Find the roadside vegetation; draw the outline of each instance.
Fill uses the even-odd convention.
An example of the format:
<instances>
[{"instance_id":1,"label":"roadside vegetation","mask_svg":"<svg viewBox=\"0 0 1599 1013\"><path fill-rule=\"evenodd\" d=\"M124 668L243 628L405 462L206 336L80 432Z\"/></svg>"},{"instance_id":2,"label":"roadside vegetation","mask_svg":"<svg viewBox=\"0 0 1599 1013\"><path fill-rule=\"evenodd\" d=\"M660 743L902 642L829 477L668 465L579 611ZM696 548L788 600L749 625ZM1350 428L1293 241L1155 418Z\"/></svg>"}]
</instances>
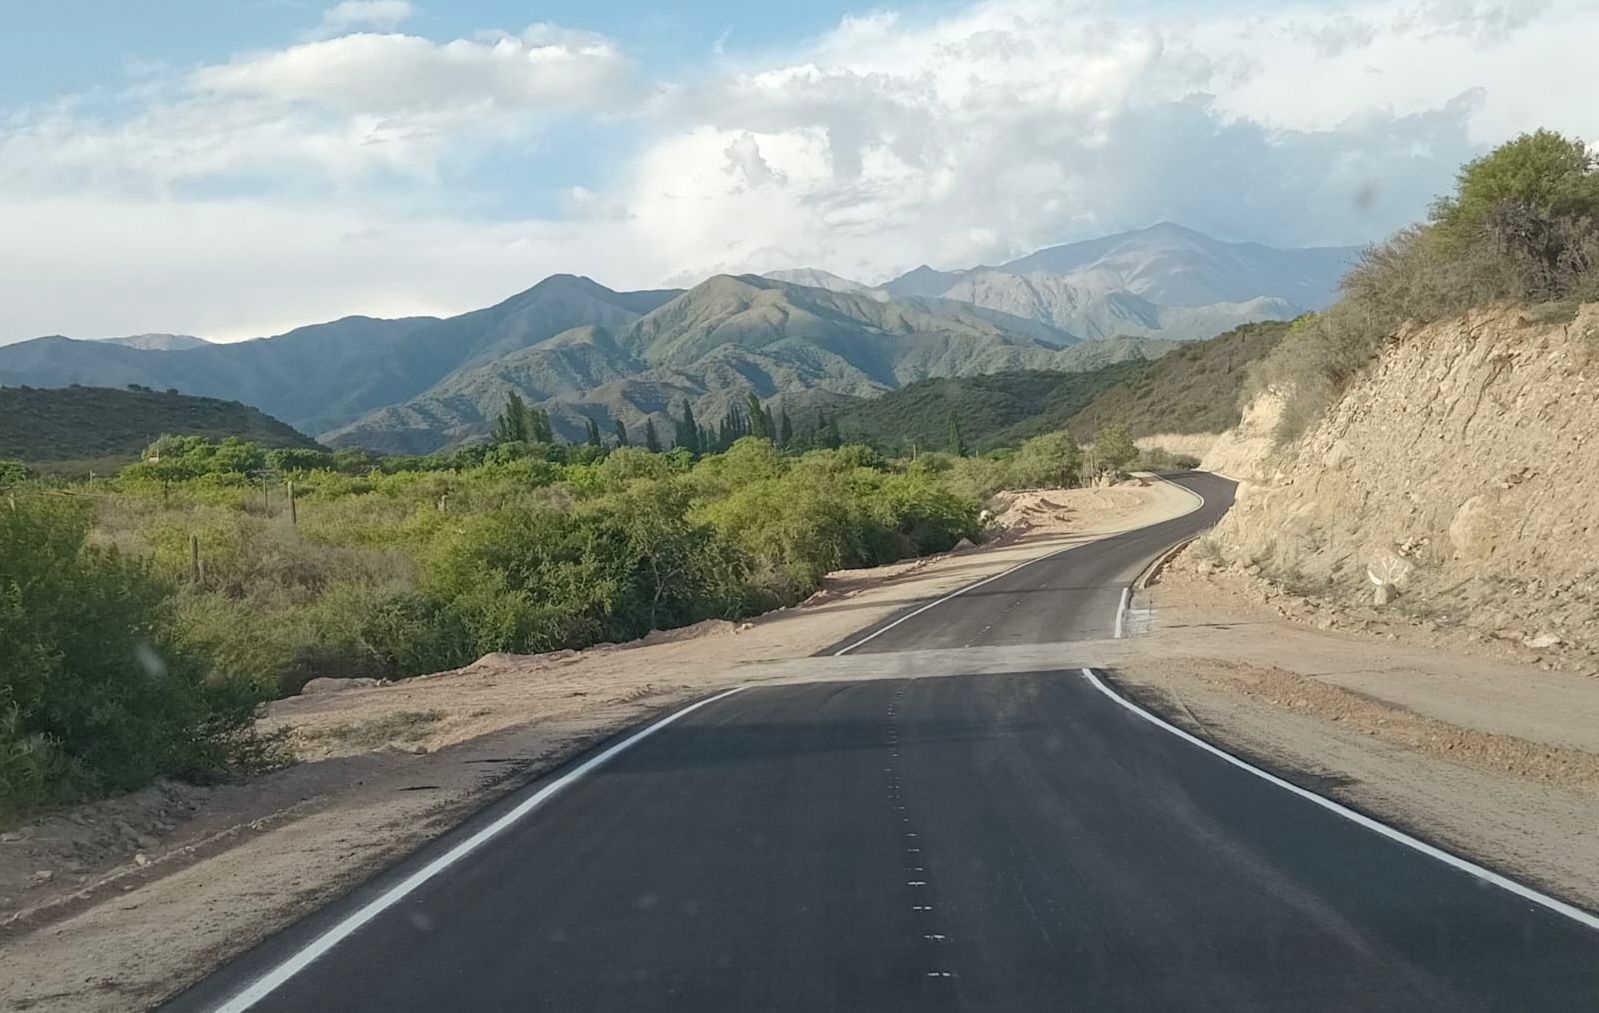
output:
<instances>
[{"instance_id":1,"label":"roadside vegetation","mask_svg":"<svg viewBox=\"0 0 1599 1013\"><path fill-rule=\"evenodd\" d=\"M491 441L432 457L400 458L184 436L163 436L117 475L88 482L30 475L21 465L0 468L0 814L140 785L157 776L206 777L278 759L278 744L254 737L256 707L320 676L398 678L464 665L491 651L529 653L623 641L708 619L734 619L805 599L829 570L882 564L979 540L982 500L1000 488L1070 485L1109 478L1143 460L1122 427L1107 426L1087 450L1061 431L977 458L946 450L893 460L861 445L825 446L836 438L826 418L779 448L792 424L755 403L713 428L694 426L695 441L715 452L628 446L594 433L585 444L556 444L541 413L512 397Z\"/></svg>"},{"instance_id":2,"label":"roadside vegetation","mask_svg":"<svg viewBox=\"0 0 1599 1013\"><path fill-rule=\"evenodd\" d=\"M1323 313L1297 320L1287 336L1255 369L1249 393L1271 388L1292 392L1277 435L1285 444L1306 431L1404 326L1429 323L1497 302L1541 305L1556 313L1599 298L1599 164L1583 142L1545 129L1523 135L1462 167L1454 193L1435 201L1426 220L1367 250L1343 281L1343 299Z\"/></svg>"}]
</instances>

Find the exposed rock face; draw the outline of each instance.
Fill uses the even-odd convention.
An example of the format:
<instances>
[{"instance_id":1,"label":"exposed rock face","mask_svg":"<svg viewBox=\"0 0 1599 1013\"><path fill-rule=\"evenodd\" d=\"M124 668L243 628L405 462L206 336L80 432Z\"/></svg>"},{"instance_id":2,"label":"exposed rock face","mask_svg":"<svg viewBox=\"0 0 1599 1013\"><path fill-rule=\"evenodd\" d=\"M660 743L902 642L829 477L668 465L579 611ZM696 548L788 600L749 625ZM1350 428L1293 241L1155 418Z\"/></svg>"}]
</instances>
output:
<instances>
[{"instance_id":1,"label":"exposed rock face","mask_svg":"<svg viewBox=\"0 0 1599 1013\"><path fill-rule=\"evenodd\" d=\"M1545 637L1599 650L1599 303L1566 318L1535 322L1528 310L1501 307L1404 333L1311 431L1292 446L1274 449L1268 436L1283 403L1281 392L1270 392L1252 404L1239 428L1218 440L1205 466L1244 480L1237 505L1217 531L1225 553L1338 595L1370 594L1367 569L1392 555L1414 564L1403 600L1430 611L1445 612L1499 635L1534 628L1551 631Z\"/></svg>"}]
</instances>

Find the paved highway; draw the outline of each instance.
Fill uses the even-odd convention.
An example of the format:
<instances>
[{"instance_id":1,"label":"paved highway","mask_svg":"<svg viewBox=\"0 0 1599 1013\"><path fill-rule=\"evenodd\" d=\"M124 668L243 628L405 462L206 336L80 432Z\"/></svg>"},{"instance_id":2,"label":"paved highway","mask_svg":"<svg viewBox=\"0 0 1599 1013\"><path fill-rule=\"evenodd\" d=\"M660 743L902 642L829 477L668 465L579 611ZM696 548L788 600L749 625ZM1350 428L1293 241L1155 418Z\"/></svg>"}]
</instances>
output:
<instances>
[{"instance_id":1,"label":"paved highway","mask_svg":"<svg viewBox=\"0 0 1599 1013\"><path fill-rule=\"evenodd\" d=\"M1531 893L1518 894L1379 832L1153 723L1097 686L1062 646L1060 669L1022 674L867 680L753 688L712 699L611 753L597 753L490 811L339 903L278 935L173 1002L171 1010L941 1011L946 1010L1575 1010L1599 1007L1599 930ZM1211 522L1231 498L1220 479L1186 476L1208 505L1184 519L1070 550L835 646L853 653L1062 641L1110 631L1122 585L1161 549Z\"/></svg>"}]
</instances>

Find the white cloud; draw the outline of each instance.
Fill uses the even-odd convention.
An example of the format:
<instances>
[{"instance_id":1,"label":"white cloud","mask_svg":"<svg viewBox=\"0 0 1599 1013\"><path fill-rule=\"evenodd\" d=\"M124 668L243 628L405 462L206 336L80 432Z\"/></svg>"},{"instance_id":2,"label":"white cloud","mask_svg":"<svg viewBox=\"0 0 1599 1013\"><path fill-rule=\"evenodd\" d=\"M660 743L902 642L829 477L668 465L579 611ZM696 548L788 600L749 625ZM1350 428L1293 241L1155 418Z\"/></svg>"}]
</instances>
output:
<instances>
[{"instance_id":1,"label":"white cloud","mask_svg":"<svg viewBox=\"0 0 1599 1013\"><path fill-rule=\"evenodd\" d=\"M44 332L177 330L236 337L346 313L460 309L486 303L555 270L578 270L620 287L695 282L711 271L816 266L870 281L926 261L942 267L990 262L1046 245L1171 218L1231 238L1294 244L1371 240L1420 214L1464 159L1519 131L1543 125L1599 140L1587 71L1599 10L1588 0L1345 0L1212 10L1105 0L981 0L920 14L883 10L843 19L831 32L779 51L739 54L731 43L695 72L652 83L615 39L553 24L451 40L355 29L396 26L349 10L320 38L183 72L151 68L115 102L73 98L0 116L0 339ZM563 150L537 148L546 126L572 115L613 123L617 152L593 178L562 179L549 195L554 222L483 219L472 171L484 154L562 164Z\"/></svg>"},{"instance_id":2,"label":"white cloud","mask_svg":"<svg viewBox=\"0 0 1599 1013\"><path fill-rule=\"evenodd\" d=\"M367 27L385 30L391 30L412 17L415 11L412 5L404 0L342 0L344 1L324 11L322 16L321 31L326 34L335 34L359 27Z\"/></svg>"},{"instance_id":3,"label":"white cloud","mask_svg":"<svg viewBox=\"0 0 1599 1013\"><path fill-rule=\"evenodd\" d=\"M490 304L559 270L612 278L624 273L625 242L618 226L594 221L559 223L534 221L474 222L393 206L341 207L319 202L240 200L173 202L120 198L65 197L21 201L0 198L0 265L0 341L60 332L88 338L166 329L229 341L278 333L304 324L359 313L383 316L456 313Z\"/></svg>"},{"instance_id":4,"label":"white cloud","mask_svg":"<svg viewBox=\"0 0 1599 1013\"><path fill-rule=\"evenodd\" d=\"M284 50L245 56L223 65L202 68L191 76L188 83L195 92L241 95L310 104L351 113L387 114L423 110L482 110L500 108L542 110L612 104L625 93L633 81L632 65L614 42L601 36L538 26L519 36L505 35L489 41L457 39L443 44L410 35L362 33L297 45Z\"/></svg>"}]
</instances>

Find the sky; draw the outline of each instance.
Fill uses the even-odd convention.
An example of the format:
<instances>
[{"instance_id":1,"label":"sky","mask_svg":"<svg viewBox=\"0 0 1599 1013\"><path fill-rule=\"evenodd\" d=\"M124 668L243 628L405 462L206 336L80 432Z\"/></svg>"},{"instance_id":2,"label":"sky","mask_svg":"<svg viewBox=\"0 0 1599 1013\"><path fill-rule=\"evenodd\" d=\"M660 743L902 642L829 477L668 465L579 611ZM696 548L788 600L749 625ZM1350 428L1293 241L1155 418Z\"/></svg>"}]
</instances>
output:
<instances>
[{"instance_id":1,"label":"sky","mask_svg":"<svg viewBox=\"0 0 1599 1013\"><path fill-rule=\"evenodd\" d=\"M617 289L693 284L712 274L813 266L872 283L925 263L944 269L999 262L1048 246L1173 220L1222 238L1291 246L1370 243L1419 218L1464 161L1521 132L1544 126L1599 142L1591 69L1599 0L1221 0L989 0L871 5L825 0L788 5L742 2L430 0L56 0L11 6L0 57L0 344L56 332L82 338L165 331L235 341L347 315L452 314L494 303L554 272L582 273Z\"/></svg>"}]
</instances>

